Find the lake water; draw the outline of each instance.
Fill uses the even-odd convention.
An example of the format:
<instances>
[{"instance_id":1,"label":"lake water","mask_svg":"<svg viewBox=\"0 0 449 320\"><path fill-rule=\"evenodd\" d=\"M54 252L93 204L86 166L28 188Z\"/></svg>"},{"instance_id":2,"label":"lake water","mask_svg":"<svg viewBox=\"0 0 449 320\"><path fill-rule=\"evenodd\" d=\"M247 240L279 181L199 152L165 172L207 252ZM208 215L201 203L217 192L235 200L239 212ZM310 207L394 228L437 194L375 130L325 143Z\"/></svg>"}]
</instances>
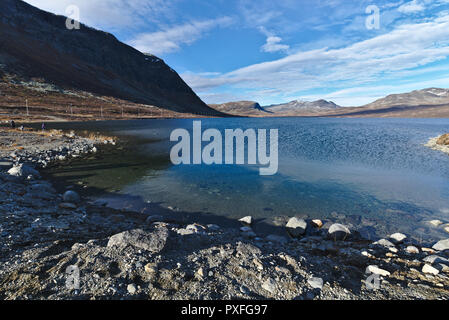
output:
<instances>
[{"instance_id":1,"label":"lake water","mask_svg":"<svg viewBox=\"0 0 449 320\"><path fill-rule=\"evenodd\" d=\"M420 238L448 238L442 228L430 228L424 221L435 218L449 223L449 155L424 147L428 139L449 132L449 119L349 119L305 118L239 119L202 119L203 130L208 128L227 129L279 129L279 172L273 176L260 176L258 166L214 165L189 165L173 166L169 158L170 149L174 144L169 141L170 132L177 127L192 130L192 120L147 120L49 124L48 127L67 129L86 129L117 136L127 143L119 148L89 157L87 161L77 161L50 169L52 174L71 184L83 183L91 196L108 200L111 206L142 211L149 205L175 208L182 213L202 214L233 219L248 215L272 223L296 215L341 221L376 237L391 232L402 231Z\"/></svg>"}]
</instances>

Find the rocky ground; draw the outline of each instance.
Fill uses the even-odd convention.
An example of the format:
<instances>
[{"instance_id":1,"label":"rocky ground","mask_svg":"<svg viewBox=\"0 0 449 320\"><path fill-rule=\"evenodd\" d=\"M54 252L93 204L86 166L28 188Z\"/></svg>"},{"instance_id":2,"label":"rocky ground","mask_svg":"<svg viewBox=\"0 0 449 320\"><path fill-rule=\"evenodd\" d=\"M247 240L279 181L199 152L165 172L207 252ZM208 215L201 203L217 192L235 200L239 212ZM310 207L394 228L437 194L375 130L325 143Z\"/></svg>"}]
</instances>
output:
<instances>
[{"instance_id":1,"label":"rocky ground","mask_svg":"<svg viewBox=\"0 0 449 320\"><path fill-rule=\"evenodd\" d=\"M73 136L55 135L35 144L30 136L21 138L31 143L20 150L0 151L2 162L0 180L0 299L300 299L449 299L449 239L440 241L431 248L424 247L405 235L398 233L374 242L365 239L357 232L332 221L306 220L294 217L286 221L284 236L254 233L252 218L248 217L242 219L240 228L231 228L210 224L201 224L179 218L115 210L105 207L103 203L86 201L71 189L57 191L50 182L41 179L38 170L49 162L96 151L94 140ZM2 133L1 142L11 138L11 134Z\"/></svg>"}]
</instances>

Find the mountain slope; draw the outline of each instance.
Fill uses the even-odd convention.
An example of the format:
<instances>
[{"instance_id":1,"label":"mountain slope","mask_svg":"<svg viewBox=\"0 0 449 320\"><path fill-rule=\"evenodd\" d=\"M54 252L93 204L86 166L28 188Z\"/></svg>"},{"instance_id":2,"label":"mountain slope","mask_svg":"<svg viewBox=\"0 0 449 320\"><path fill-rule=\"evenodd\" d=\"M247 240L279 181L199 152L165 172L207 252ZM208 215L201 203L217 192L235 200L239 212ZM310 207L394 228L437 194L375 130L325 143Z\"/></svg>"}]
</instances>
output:
<instances>
[{"instance_id":1,"label":"mountain slope","mask_svg":"<svg viewBox=\"0 0 449 320\"><path fill-rule=\"evenodd\" d=\"M233 115L248 116L255 116L259 115L261 116L265 115L270 112L267 111L258 103L254 101L238 101L234 102L230 102L221 104L209 104L210 107L221 112Z\"/></svg>"},{"instance_id":2,"label":"mountain slope","mask_svg":"<svg viewBox=\"0 0 449 320\"><path fill-rule=\"evenodd\" d=\"M310 102L306 101L299 100L295 100L288 103L282 104L273 105L265 107L268 110L275 113L288 113L319 112L332 110L340 108L339 106L332 102L324 100L319 100Z\"/></svg>"},{"instance_id":3,"label":"mountain slope","mask_svg":"<svg viewBox=\"0 0 449 320\"><path fill-rule=\"evenodd\" d=\"M144 54L117 40L113 35L81 25L80 30L68 30L65 26L66 18L43 11L19 0L1 0L0 5L0 75L3 81L15 83L26 82L31 80L51 84L66 90L78 90L104 96L108 96L133 102L157 106L180 112L220 115L218 112L208 107L181 78L178 74L157 57Z\"/></svg>"},{"instance_id":4,"label":"mountain slope","mask_svg":"<svg viewBox=\"0 0 449 320\"><path fill-rule=\"evenodd\" d=\"M436 105L449 104L449 89L433 88L428 88L421 90L416 90L408 93L396 94L389 95L364 106L363 107L371 109L383 108L387 108L397 106L408 106L431 105Z\"/></svg>"}]
</instances>

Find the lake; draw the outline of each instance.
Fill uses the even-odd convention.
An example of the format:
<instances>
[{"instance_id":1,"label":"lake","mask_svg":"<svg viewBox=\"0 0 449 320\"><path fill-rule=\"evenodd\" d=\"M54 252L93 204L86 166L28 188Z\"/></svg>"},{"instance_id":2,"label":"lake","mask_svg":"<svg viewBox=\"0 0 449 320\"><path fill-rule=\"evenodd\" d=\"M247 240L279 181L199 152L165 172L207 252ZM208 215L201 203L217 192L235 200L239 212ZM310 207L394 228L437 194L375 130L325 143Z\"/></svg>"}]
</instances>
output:
<instances>
[{"instance_id":1,"label":"lake","mask_svg":"<svg viewBox=\"0 0 449 320\"><path fill-rule=\"evenodd\" d=\"M228 119L201 119L203 128L215 128L223 132L227 129L279 129L279 171L274 176L260 176L258 166L241 165L172 165L169 156L170 149L175 143L169 141L170 132L178 127L192 131L192 119L112 121L76 123L53 123L46 126L52 128L95 131L119 137L124 143L82 160L75 160L63 166L52 167L48 173L68 184L79 184L81 180L85 190L93 198L107 200L110 206L140 211L148 210L148 206L170 207L185 214L235 219L250 215L261 221L276 224L290 216L329 219L347 224L370 237L376 238L392 232L402 231L419 239L440 239L448 236L442 229L429 227L424 221L436 218L449 223L449 156L423 146L431 138L449 132L449 119L346 119L324 118L279 118L261 119L232 118Z\"/></svg>"}]
</instances>

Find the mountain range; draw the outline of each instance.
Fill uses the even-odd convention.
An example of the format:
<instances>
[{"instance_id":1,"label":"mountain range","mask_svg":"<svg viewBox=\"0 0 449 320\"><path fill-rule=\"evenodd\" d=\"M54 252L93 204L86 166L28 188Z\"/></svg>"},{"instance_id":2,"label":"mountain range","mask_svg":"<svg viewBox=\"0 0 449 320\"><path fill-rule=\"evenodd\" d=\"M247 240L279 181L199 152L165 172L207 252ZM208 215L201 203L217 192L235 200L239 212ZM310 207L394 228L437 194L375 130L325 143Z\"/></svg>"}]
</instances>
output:
<instances>
[{"instance_id":1,"label":"mountain range","mask_svg":"<svg viewBox=\"0 0 449 320\"><path fill-rule=\"evenodd\" d=\"M274 117L279 116L324 116L347 117L449 117L449 89L435 88L427 88L429 89L417 90L407 93L389 95L364 106L356 107L342 107L331 101L321 100L313 101L309 102L301 100L295 100L287 103L260 107L259 109L252 107L258 102L231 102L223 104L210 105L218 110L236 115L263 117L270 116Z\"/></svg>"}]
</instances>

